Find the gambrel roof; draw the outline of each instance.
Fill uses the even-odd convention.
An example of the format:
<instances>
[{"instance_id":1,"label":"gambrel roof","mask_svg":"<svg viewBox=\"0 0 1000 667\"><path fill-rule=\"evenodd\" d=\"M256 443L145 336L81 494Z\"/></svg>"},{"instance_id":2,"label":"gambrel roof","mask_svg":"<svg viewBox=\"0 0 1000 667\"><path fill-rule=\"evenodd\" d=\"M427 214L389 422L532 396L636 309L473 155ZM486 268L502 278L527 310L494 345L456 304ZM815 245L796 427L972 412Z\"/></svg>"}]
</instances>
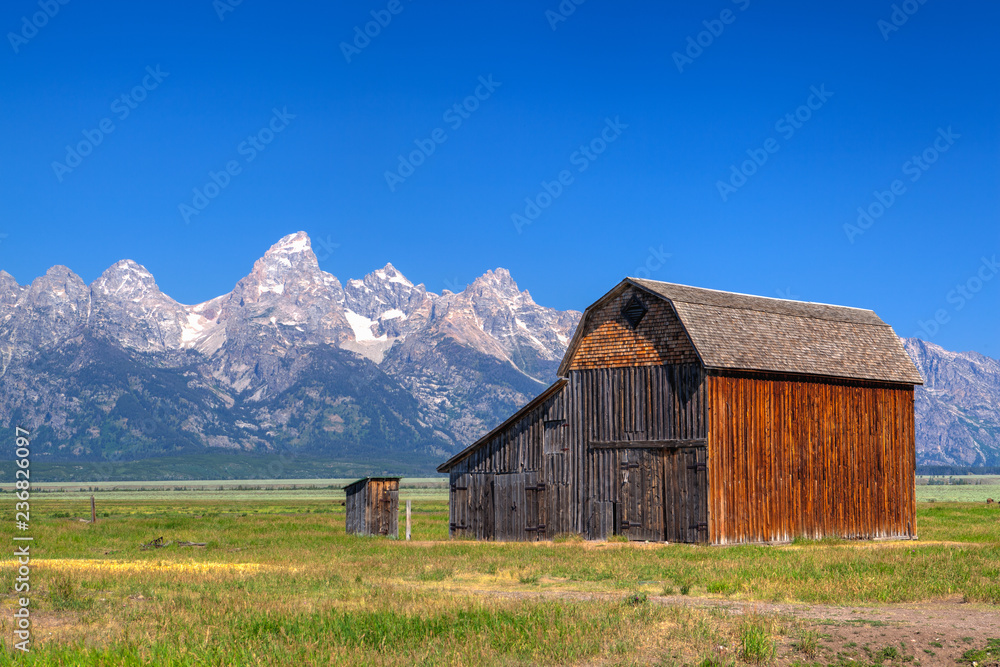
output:
<instances>
[{"instance_id":1,"label":"gambrel roof","mask_svg":"<svg viewBox=\"0 0 1000 667\"><path fill-rule=\"evenodd\" d=\"M631 285L640 288L652 298L661 298L672 305L706 369L797 374L907 384L922 384L922 378L893 330L871 310L747 295L635 278L628 278L585 311L557 374L565 377L571 360L585 330L588 314Z\"/></svg>"}]
</instances>

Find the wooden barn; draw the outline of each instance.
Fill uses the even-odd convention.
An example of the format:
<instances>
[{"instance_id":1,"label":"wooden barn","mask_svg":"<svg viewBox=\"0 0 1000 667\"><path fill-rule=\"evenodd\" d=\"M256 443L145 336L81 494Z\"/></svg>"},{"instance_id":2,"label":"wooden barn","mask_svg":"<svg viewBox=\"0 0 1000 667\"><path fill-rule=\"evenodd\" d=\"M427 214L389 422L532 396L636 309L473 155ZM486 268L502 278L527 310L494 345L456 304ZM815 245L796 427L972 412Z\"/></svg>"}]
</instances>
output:
<instances>
[{"instance_id":1,"label":"wooden barn","mask_svg":"<svg viewBox=\"0 0 1000 667\"><path fill-rule=\"evenodd\" d=\"M345 487L346 499L346 533L370 536L385 536L398 537L398 519L399 485L400 477L367 477L359 480Z\"/></svg>"},{"instance_id":2,"label":"wooden barn","mask_svg":"<svg viewBox=\"0 0 1000 667\"><path fill-rule=\"evenodd\" d=\"M618 534L636 540L722 544L786 542L796 537L911 538L916 536L914 496L914 386L923 382L892 329L871 310L750 296L629 277L585 311L553 385L496 428L437 469L450 474L450 535L501 540L536 540L574 532L595 540Z\"/></svg>"}]
</instances>

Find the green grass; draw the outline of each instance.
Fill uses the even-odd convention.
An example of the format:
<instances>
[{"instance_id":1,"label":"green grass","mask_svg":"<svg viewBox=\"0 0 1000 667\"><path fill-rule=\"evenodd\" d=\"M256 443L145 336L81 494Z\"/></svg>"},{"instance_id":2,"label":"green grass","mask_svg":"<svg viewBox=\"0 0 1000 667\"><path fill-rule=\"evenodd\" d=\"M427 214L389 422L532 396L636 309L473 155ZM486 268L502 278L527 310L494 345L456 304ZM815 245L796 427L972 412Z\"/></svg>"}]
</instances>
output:
<instances>
[{"instance_id":1,"label":"green grass","mask_svg":"<svg viewBox=\"0 0 1000 667\"><path fill-rule=\"evenodd\" d=\"M708 547L587 542L570 536L544 543L485 543L447 540L448 510L440 490L413 488L413 542L345 535L340 490L308 489L316 496L274 496L268 491L230 490L217 497L192 497L192 491L96 492L101 519L93 526L76 519L89 516L89 492L45 493L32 497L32 607L39 623L34 650L18 662L35 665L88 664L368 664L690 663L731 660L712 652L725 645L752 662L769 662L779 630L774 620L755 618L745 623L710 611L652 604L649 597L664 594L841 604L923 601L958 594L970 601L1000 603L1000 510L980 504L921 504L918 508L919 541L900 542L803 541L781 547ZM10 609L16 571L9 558L0 565L0 588ZM169 547L144 552L137 547L156 538L208 543L204 548ZM817 639L804 634L787 639L806 657ZM593 592L601 602L561 597L561 591ZM9 652L11 614L3 613L0 625Z\"/></svg>"},{"instance_id":2,"label":"green grass","mask_svg":"<svg viewBox=\"0 0 1000 667\"><path fill-rule=\"evenodd\" d=\"M193 481L206 479L237 480L258 480L279 477L311 479L339 477L356 479L371 474L432 475L440 460L440 456L412 455L410 464L401 464L398 459L380 459L358 454L356 461L313 454L300 454L290 451L283 454L272 454L211 452L164 457L154 457L130 461L50 461L43 458L33 460L31 465L32 479L49 482L90 482L95 479L113 481L148 480ZM0 461L0 478L5 480L13 478L14 464L12 460Z\"/></svg>"},{"instance_id":3,"label":"green grass","mask_svg":"<svg viewBox=\"0 0 1000 667\"><path fill-rule=\"evenodd\" d=\"M983 664L987 661L1000 662L1000 639L991 638L982 649L974 649L966 651L962 657L961 662Z\"/></svg>"},{"instance_id":4,"label":"green grass","mask_svg":"<svg viewBox=\"0 0 1000 667\"><path fill-rule=\"evenodd\" d=\"M344 500L342 489L357 478L330 478L324 479L249 480L234 481L228 480L113 482L85 483L62 482L33 484L32 493L35 497L58 499L72 503L87 499L93 494L99 503L109 500L182 500L187 503L208 500L240 500L269 501L306 500ZM447 502L448 478L444 476L437 477L405 478L400 482L400 500L433 499ZM0 484L0 495L14 492L14 483Z\"/></svg>"},{"instance_id":5,"label":"green grass","mask_svg":"<svg viewBox=\"0 0 1000 667\"><path fill-rule=\"evenodd\" d=\"M35 552L39 558L107 558L122 554L145 559L165 551L134 553L138 545L156 538L210 543L206 550L178 552L192 558L237 562L270 560L286 552L293 562L328 562L330 549L336 549L338 566L350 571L372 566L384 576L412 580L432 567L453 572L458 580L508 576L545 586L574 585L603 590L622 590L641 586L654 595L669 587L691 595L726 595L740 599L789 600L824 603L905 602L961 594L972 600L1000 603L1000 512L981 505L922 505L918 517L921 541L876 543L839 542L793 545L785 547L737 546L720 549L671 544L640 551L617 543L599 547L584 542L487 544L447 540L447 504L433 499L413 501L413 540L434 542L417 550L402 542L354 538L343 533L344 513L338 495L331 492L332 500L251 500L238 491L231 500L211 499L192 501L179 492L170 500L101 500L97 509L110 515L93 526L75 520L89 516L89 499L44 498L33 501L32 517L37 533ZM944 541L968 543L964 546L938 543Z\"/></svg>"},{"instance_id":6,"label":"green grass","mask_svg":"<svg viewBox=\"0 0 1000 667\"><path fill-rule=\"evenodd\" d=\"M810 658L815 656L818 650L820 637L817 631L809 629L805 629L800 632L798 637L794 644L795 649Z\"/></svg>"},{"instance_id":7,"label":"green grass","mask_svg":"<svg viewBox=\"0 0 1000 667\"><path fill-rule=\"evenodd\" d=\"M741 658L749 663L758 665L770 662L775 654L775 643L767 627L758 620L747 620L740 629L739 642L739 650Z\"/></svg>"},{"instance_id":8,"label":"green grass","mask_svg":"<svg viewBox=\"0 0 1000 667\"><path fill-rule=\"evenodd\" d=\"M984 503L989 498L993 498L995 502L1000 502L1000 476L990 475L956 475L947 477L918 477L915 489L915 495L917 502L957 502ZM950 480L951 484L927 484L932 480L937 482Z\"/></svg>"}]
</instances>

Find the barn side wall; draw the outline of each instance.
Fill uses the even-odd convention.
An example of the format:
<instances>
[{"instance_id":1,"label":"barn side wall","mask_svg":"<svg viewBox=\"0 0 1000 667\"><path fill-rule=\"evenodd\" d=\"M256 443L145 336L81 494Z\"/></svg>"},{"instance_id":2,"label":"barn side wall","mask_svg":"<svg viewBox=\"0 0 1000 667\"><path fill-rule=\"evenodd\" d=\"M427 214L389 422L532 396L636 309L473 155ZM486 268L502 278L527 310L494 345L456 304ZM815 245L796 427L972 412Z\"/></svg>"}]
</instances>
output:
<instances>
[{"instance_id":1,"label":"barn side wall","mask_svg":"<svg viewBox=\"0 0 1000 667\"><path fill-rule=\"evenodd\" d=\"M563 387L479 447L466 458L456 463L450 470L450 536L504 540L537 539L579 529L573 518L579 513L575 505L581 464L577 452L566 450L566 391Z\"/></svg>"},{"instance_id":2,"label":"barn side wall","mask_svg":"<svg viewBox=\"0 0 1000 667\"><path fill-rule=\"evenodd\" d=\"M590 539L602 539L612 534L615 507L626 500L621 497L623 485L622 468L637 459L641 468L636 474L651 480L663 480L665 453L647 446L651 443L673 440L703 440L707 438L705 374L700 364L693 364L594 369L571 371L567 387L570 433L574 448L584 453L586 462L580 502L583 513L580 519L581 531ZM652 506L662 494L653 487L648 495L649 515L663 511ZM646 443L647 452L640 452L627 446L629 442ZM621 443L618 447L594 446L602 443ZM662 519L657 519L650 527L662 526Z\"/></svg>"},{"instance_id":3,"label":"barn side wall","mask_svg":"<svg viewBox=\"0 0 1000 667\"><path fill-rule=\"evenodd\" d=\"M642 500L633 510L643 515L643 531L662 534L663 510L654 508L669 491L672 480L661 490L668 454L653 449L642 451L621 447L592 447L595 443L706 439L707 433L704 372L695 349L671 304L637 287L630 286L588 313L581 336L568 365L568 395L569 433L572 449L580 451L585 464L579 492L579 530L590 539L600 539L611 535L622 515L626 480L640 479ZM621 312L634 296L648 309L634 330Z\"/></svg>"},{"instance_id":4,"label":"barn side wall","mask_svg":"<svg viewBox=\"0 0 1000 667\"><path fill-rule=\"evenodd\" d=\"M345 508L346 518L346 532L349 534L366 534L366 525L365 521L367 504L366 493L364 485L352 484L346 490Z\"/></svg>"},{"instance_id":5,"label":"barn side wall","mask_svg":"<svg viewBox=\"0 0 1000 667\"><path fill-rule=\"evenodd\" d=\"M809 381L789 376L712 375L708 377L709 533L711 543L782 542L798 537L909 538L916 536L914 487L915 455L913 387L864 383Z\"/></svg>"},{"instance_id":6,"label":"barn side wall","mask_svg":"<svg viewBox=\"0 0 1000 667\"><path fill-rule=\"evenodd\" d=\"M506 540L550 538L567 531L598 539L611 534L614 504L621 502L622 464L640 457L646 467L643 478L662 480L667 456L662 452L641 455L628 448L592 449L593 442L616 442L705 439L707 432L704 374L694 348L670 304L642 290L631 286L589 314L587 328L570 361L567 385L519 418L451 468L450 534L455 537ZM620 310L634 295L649 309L634 330L626 321ZM663 509L651 510L655 502L651 493L645 515L663 517ZM662 519L657 519L652 532L662 529Z\"/></svg>"}]
</instances>

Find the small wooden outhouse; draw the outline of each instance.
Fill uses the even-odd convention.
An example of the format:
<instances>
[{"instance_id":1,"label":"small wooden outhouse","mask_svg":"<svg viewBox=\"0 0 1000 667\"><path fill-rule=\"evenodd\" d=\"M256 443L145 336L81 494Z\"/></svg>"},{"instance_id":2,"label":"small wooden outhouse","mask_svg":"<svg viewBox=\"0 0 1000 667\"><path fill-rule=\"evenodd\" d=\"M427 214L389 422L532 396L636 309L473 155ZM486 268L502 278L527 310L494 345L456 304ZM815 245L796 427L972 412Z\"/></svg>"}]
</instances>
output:
<instances>
[{"instance_id":1,"label":"small wooden outhouse","mask_svg":"<svg viewBox=\"0 0 1000 667\"><path fill-rule=\"evenodd\" d=\"M398 510L400 477L367 477L356 481L345 487L346 499L346 532L350 534L398 537Z\"/></svg>"}]
</instances>

